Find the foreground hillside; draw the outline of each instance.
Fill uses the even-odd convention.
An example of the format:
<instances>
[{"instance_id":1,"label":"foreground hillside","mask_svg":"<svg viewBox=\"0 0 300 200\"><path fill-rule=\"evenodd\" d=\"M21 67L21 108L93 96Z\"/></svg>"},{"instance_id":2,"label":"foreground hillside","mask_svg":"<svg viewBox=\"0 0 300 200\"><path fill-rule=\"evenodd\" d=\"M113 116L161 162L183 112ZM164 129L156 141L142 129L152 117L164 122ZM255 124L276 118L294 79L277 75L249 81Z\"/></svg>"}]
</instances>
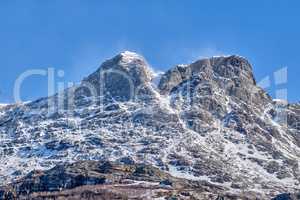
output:
<instances>
[{"instance_id":1,"label":"foreground hillside","mask_svg":"<svg viewBox=\"0 0 300 200\"><path fill-rule=\"evenodd\" d=\"M174 177L156 168L140 164L134 164L114 163L106 161L82 161L71 164L60 165L46 171L33 171L25 177L7 186L0 189L0 199L65 199L102 199L106 200L123 199L184 199L188 200L207 199L213 199L217 200L226 199L269 199L276 194L261 194L258 192L252 192L234 193L223 187L208 183L207 181L195 181L184 179ZM297 197L297 194L285 195L297 200L300 196L300 192Z\"/></svg>"}]
</instances>

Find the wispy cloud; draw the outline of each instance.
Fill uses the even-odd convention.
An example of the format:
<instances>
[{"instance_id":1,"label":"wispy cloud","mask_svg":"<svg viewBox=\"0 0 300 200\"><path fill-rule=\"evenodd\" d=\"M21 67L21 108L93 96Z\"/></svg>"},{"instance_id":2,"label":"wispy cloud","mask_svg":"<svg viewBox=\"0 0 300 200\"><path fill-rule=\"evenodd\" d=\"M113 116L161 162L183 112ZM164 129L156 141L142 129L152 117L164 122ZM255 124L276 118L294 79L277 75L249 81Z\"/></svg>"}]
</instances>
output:
<instances>
[{"instance_id":1,"label":"wispy cloud","mask_svg":"<svg viewBox=\"0 0 300 200\"><path fill-rule=\"evenodd\" d=\"M196 60L209 57L221 55L225 55L225 53L218 49L214 46L208 46L210 47L190 48L183 48L183 52L182 56L186 59L188 63L190 63Z\"/></svg>"},{"instance_id":2,"label":"wispy cloud","mask_svg":"<svg viewBox=\"0 0 300 200\"><path fill-rule=\"evenodd\" d=\"M203 58L215 56L220 55L224 55L228 54L228 53L221 50L214 45L192 46L183 46L182 44L178 44L178 46L177 46L173 44L169 44L171 45L167 45L163 48L159 49L158 57L162 59L163 68L164 70L168 69L173 66L179 64L189 64L195 61Z\"/></svg>"},{"instance_id":3,"label":"wispy cloud","mask_svg":"<svg viewBox=\"0 0 300 200\"><path fill-rule=\"evenodd\" d=\"M116 44L112 44L109 46L106 45L90 44L82 47L73 57L70 69L71 73L70 77L74 80L78 81L82 80L83 77L87 76L97 70L104 61L110 58L123 51L128 50L136 51L140 52L138 48L134 47L134 45L130 44L125 40L120 40L115 43Z\"/></svg>"}]
</instances>

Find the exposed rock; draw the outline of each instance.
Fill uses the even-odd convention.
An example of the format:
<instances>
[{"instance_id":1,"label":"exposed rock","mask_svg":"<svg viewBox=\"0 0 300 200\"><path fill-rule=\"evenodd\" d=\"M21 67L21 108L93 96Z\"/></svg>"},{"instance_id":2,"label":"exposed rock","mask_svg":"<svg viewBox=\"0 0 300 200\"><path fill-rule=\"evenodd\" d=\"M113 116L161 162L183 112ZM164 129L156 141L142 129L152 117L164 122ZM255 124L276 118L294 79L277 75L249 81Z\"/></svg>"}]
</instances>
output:
<instances>
[{"instance_id":1,"label":"exposed rock","mask_svg":"<svg viewBox=\"0 0 300 200\"><path fill-rule=\"evenodd\" d=\"M151 195L159 197L169 197L175 193L179 194L185 191L188 191L193 188L199 193L206 191L224 192L222 188L214 185L203 182L190 181L173 177L170 175L153 167L145 165L122 165L105 161L84 161L76 163L61 165L55 167L47 171L34 171L30 173L25 177L13 183L6 187L0 189L0 199L16 199L14 198L22 199L29 196L36 199L52 194L52 196L59 195L62 191L66 191L88 185L101 188L106 192L98 194L90 192L92 196L95 195L104 198L110 190L106 190L115 184L115 188L120 187L127 188L129 190L137 189L135 190L151 190L155 191ZM123 193L123 199L128 199L130 193ZM119 193L115 191L111 193L116 196L111 198L117 198ZM139 196L142 200L143 195L139 194ZM88 199L88 197L81 196L84 199ZM82 196L86 191L81 191ZM165 189L165 186L169 186L169 189ZM166 190L164 194L163 190Z\"/></svg>"},{"instance_id":2,"label":"exposed rock","mask_svg":"<svg viewBox=\"0 0 300 200\"><path fill-rule=\"evenodd\" d=\"M280 166L276 161L272 161L268 163L266 167L267 172L272 174L279 171L280 167Z\"/></svg>"},{"instance_id":3,"label":"exposed rock","mask_svg":"<svg viewBox=\"0 0 300 200\"><path fill-rule=\"evenodd\" d=\"M295 200L300 199L300 193L298 194L285 193L277 195L274 199L273 197L272 200Z\"/></svg>"},{"instance_id":4,"label":"exposed rock","mask_svg":"<svg viewBox=\"0 0 300 200\"><path fill-rule=\"evenodd\" d=\"M95 89L96 93L101 95L108 94L112 97L116 99L121 101L126 100L131 100L135 98L137 94L145 92L149 92L149 88L144 88L142 87L150 83L154 76L149 66L143 57L133 52L126 51L121 53L113 58L104 62L98 70L83 80L82 84L82 88L79 88L78 93L80 93L80 90L84 90L92 88ZM143 91L145 89L148 91Z\"/></svg>"},{"instance_id":5,"label":"exposed rock","mask_svg":"<svg viewBox=\"0 0 300 200\"><path fill-rule=\"evenodd\" d=\"M66 164L58 166L46 171L33 171L25 177L5 187L0 188L0 199L31 199L35 200L42 199L81 199L85 200L92 199L133 199L154 199L156 198L167 199L198 200L207 199L237 199L270 198L271 194L269 195L257 193L237 193L233 194L224 188L204 181L193 181L174 177L154 167L140 164L128 165L118 164L113 162L101 161L83 161L71 164ZM293 200L296 195L286 194L282 194L274 199L280 199L283 197L292 197Z\"/></svg>"}]
</instances>

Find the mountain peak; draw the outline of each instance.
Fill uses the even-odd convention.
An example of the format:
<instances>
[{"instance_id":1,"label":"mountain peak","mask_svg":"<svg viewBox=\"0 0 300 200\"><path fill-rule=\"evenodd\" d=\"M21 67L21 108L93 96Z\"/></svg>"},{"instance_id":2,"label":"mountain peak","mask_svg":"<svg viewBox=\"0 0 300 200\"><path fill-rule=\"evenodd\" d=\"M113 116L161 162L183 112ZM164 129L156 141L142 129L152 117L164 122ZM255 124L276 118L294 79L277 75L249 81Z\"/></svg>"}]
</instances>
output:
<instances>
[{"instance_id":1,"label":"mountain peak","mask_svg":"<svg viewBox=\"0 0 300 200\"><path fill-rule=\"evenodd\" d=\"M140 55L134 52L128 51L124 51L120 53L119 56L121 56L122 60L126 62L131 62L135 60L144 60L143 56Z\"/></svg>"},{"instance_id":2,"label":"mountain peak","mask_svg":"<svg viewBox=\"0 0 300 200\"><path fill-rule=\"evenodd\" d=\"M95 72L83 80L83 84L87 82L95 87L99 92L100 90L101 84L108 93L116 98L125 96L127 100L130 92L131 91L150 83L154 76L154 74L144 57L136 53L128 51L125 51L118 54L117 55L101 64L100 68Z\"/></svg>"},{"instance_id":3,"label":"mountain peak","mask_svg":"<svg viewBox=\"0 0 300 200\"><path fill-rule=\"evenodd\" d=\"M106 61L102 64L100 68L108 68L113 66L116 64L132 68L132 67L136 67L137 64L140 64L146 66L144 67L148 67L148 65L144 57L140 55L137 53L129 51L124 51L119 53L110 59Z\"/></svg>"},{"instance_id":4,"label":"mountain peak","mask_svg":"<svg viewBox=\"0 0 300 200\"><path fill-rule=\"evenodd\" d=\"M208 58L200 59L191 64L191 66L199 66L195 68L209 67L207 66L212 67L214 71L220 73L220 71L218 72L219 67L224 69L224 71L219 75L223 76L234 75L227 71L230 70L238 73L242 71L246 71L250 73L253 77L252 71L252 67L249 61L244 57L237 55L222 55L220 56L215 56ZM228 72L226 75L226 71Z\"/></svg>"},{"instance_id":5,"label":"mountain peak","mask_svg":"<svg viewBox=\"0 0 300 200\"><path fill-rule=\"evenodd\" d=\"M181 82L192 79L192 77L201 75L203 79L213 81L222 82L225 80L237 81L242 84L252 85L256 85L256 84L252 70L252 67L249 61L243 57L236 55L232 55L228 56L216 56L208 58L201 59L196 61L191 64L187 65L178 65L166 72L162 78L159 86L163 93L169 93L173 87L178 85Z\"/></svg>"},{"instance_id":6,"label":"mountain peak","mask_svg":"<svg viewBox=\"0 0 300 200\"><path fill-rule=\"evenodd\" d=\"M123 71L126 72L124 71L130 72L128 71L142 70L150 72L151 71L149 65L143 56L140 55L134 52L128 51L123 51L112 58L104 62L100 67L98 71L112 69Z\"/></svg>"}]
</instances>

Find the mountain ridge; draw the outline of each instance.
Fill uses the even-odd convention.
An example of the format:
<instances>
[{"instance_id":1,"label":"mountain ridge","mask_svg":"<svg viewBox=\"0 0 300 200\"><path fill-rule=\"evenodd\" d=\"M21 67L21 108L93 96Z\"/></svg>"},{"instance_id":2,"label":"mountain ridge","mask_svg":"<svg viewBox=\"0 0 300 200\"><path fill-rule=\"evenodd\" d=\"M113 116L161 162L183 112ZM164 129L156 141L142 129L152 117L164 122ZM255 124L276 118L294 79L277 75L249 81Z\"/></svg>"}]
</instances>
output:
<instances>
[{"instance_id":1,"label":"mountain ridge","mask_svg":"<svg viewBox=\"0 0 300 200\"><path fill-rule=\"evenodd\" d=\"M152 83L154 74L146 60L137 54L130 52L124 52L104 62L97 71L82 80L80 85L48 98L44 98L21 105L10 105L0 109L0 147L3 151L0 157L0 181L5 184L19 178L34 169L48 169L62 162L70 163L82 160L105 160L114 161L129 158L135 162L149 164L169 173L186 179L205 180L233 191L255 190L262 193L296 191L299 186L300 176L299 162L300 156L300 139L299 134L300 108L299 104L282 104L275 101L262 89L257 86L250 62L240 56L222 56L199 60L187 65L178 65L163 74L156 88Z\"/></svg>"}]
</instances>

